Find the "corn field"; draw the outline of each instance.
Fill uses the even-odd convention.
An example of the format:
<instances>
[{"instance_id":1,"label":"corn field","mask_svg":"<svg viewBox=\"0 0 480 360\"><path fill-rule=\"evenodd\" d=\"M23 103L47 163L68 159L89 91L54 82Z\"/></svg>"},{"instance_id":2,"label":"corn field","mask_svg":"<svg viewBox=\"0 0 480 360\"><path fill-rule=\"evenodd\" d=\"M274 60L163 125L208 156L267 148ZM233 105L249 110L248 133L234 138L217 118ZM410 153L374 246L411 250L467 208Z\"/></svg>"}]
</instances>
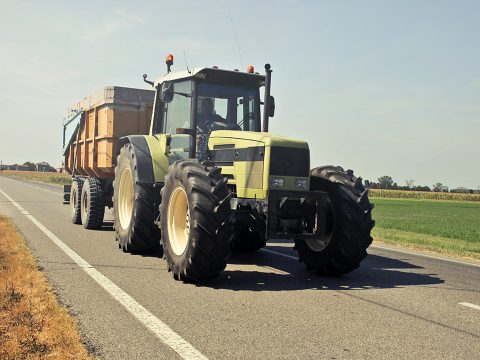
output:
<instances>
[{"instance_id":1,"label":"corn field","mask_svg":"<svg viewBox=\"0 0 480 360\"><path fill-rule=\"evenodd\" d=\"M433 192L413 191L397 190L375 189L369 189L369 196L372 197L382 198L405 199L412 199L435 200L442 200L465 201L469 201L480 202L480 194L467 194L455 193Z\"/></svg>"},{"instance_id":2,"label":"corn field","mask_svg":"<svg viewBox=\"0 0 480 360\"><path fill-rule=\"evenodd\" d=\"M0 172L0 175L6 176L14 178L21 179L37 181L48 183L61 185L66 184L71 184L71 175L64 173L46 172L24 171L5 170Z\"/></svg>"}]
</instances>

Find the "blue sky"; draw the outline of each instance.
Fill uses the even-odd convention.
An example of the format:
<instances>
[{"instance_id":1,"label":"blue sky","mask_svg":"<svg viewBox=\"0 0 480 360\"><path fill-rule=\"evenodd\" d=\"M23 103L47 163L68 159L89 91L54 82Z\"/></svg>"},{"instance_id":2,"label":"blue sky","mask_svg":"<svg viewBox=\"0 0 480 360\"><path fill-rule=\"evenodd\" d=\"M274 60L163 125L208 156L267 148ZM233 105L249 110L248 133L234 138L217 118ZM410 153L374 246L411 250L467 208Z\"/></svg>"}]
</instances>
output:
<instances>
[{"instance_id":1,"label":"blue sky","mask_svg":"<svg viewBox=\"0 0 480 360\"><path fill-rule=\"evenodd\" d=\"M153 1L149 2L95 1L69 2L62 1L22 2L0 0L0 159L5 163L44 160L58 166L61 161L61 121L68 107L85 96L107 85L145 87L140 76L145 73L154 78L165 74L164 56L169 52L175 55L174 71L185 69L184 50L190 67L217 65L226 69L242 68L229 13L235 23L244 65L254 65L259 71L267 61L273 70L272 93L276 98L276 115L271 122L270 132L309 140L312 165L337 164L352 169L367 179L374 180L383 175L390 175L400 184L411 178L419 185L429 185L439 181L451 187L464 186L474 188L480 187L479 144L480 126L480 1L222 1Z\"/></svg>"}]
</instances>

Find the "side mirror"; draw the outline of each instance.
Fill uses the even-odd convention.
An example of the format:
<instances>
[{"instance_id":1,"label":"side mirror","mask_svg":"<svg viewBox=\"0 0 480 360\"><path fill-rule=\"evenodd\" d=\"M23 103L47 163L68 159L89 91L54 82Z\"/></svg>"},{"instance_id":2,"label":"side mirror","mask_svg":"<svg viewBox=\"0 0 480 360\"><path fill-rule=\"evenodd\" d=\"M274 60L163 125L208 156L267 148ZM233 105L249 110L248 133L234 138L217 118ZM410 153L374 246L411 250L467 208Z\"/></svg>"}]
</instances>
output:
<instances>
[{"instance_id":1,"label":"side mirror","mask_svg":"<svg viewBox=\"0 0 480 360\"><path fill-rule=\"evenodd\" d=\"M165 103L169 103L173 100L174 90L174 86L173 82L163 82L162 85L160 96L160 101Z\"/></svg>"},{"instance_id":2,"label":"side mirror","mask_svg":"<svg viewBox=\"0 0 480 360\"><path fill-rule=\"evenodd\" d=\"M269 103L269 117L273 117L275 112L275 100L273 96L270 96Z\"/></svg>"}]
</instances>

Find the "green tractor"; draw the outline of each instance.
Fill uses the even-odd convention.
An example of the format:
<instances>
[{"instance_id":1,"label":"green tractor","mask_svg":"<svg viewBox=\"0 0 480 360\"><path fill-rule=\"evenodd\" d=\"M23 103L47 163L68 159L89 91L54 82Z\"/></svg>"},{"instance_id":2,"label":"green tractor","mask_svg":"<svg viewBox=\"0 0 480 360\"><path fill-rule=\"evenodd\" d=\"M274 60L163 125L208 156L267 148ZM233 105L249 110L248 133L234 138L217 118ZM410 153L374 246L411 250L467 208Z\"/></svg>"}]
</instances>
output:
<instances>
[{"instance_id":1,"label":"green tractor","mask_svg":"<svg viewBox=\"0 0 480 360\"><path fill-rule=\"evenodd\" d=\"M274 99L270 94L271 72L270 65L265 65L265 75L256 73L251 66L247 72L222 70L216 67L195 69L174 73L169 72L174 57L168 56L168 74L155 81L143 80L154 87L155 94L149 135L132 135L120 139L113 183L114 226L120 247L128 251L144 251L160 243L169 268L175 279L193 282L203 281L218 275L226 266L226 262L232 251L253 252L265 246L267 239L292 239L301 262L310 270L322 275L335 276L350 272L358 267L372 241L370 233L374 225L371 215L372 206L361 178L337 166L310 167L309 147L305 141L274 135L268 132L269 117L274 115ZM260 96L260 88L264 86L264 101ZM263 123L260 117L263 105Z\"/></svg>"}]
</instances>

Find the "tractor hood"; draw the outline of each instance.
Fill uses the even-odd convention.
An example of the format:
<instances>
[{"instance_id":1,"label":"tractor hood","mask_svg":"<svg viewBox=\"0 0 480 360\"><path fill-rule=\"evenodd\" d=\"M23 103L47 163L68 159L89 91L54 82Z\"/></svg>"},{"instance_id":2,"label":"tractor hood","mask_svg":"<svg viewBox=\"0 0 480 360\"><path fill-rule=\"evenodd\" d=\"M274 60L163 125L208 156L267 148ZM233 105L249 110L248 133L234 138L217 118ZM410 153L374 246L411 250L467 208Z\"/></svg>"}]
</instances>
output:
<instances>
[{"instance_id":1,"label":"tractor hood","mask_svg":"<svg viewBox=\"0 0 480 360\"><path fill-rule=\"evenodd\" d=\"M210 139L225 139L226 142L229 139L236 140L235 143L239 142L239 145L242 140L256 142L261 143L256 146L264 145L263 146L287 147L292 148L301 148L308 149L308 143L304 141L282 136L274 135L270 133L262 132L236 131L234 130L221 130L211 132ZM236 146L237 147L246 147L244 146ZM218 141L214 141L215 143Z\"/></svg>"},{"instance_id":2,"label":"tractor hood","mask_svg":"<svg viewBox=\"0 0 480 360\"><path fill-rule=\"evenodd\" d=\"M222 168L222 174L228 178L231 185L236 185L237 197L264 199L274 183L276 190L282 190L291 191L308 189L309 169L310 164L308 144L304 141L281 136L277 136L269 133L227 130L213 131L209 139L208 146L211 158L216 165ZM305 188L297 187L297 183L305 184Z\"/></svg>"}]
</instances>

